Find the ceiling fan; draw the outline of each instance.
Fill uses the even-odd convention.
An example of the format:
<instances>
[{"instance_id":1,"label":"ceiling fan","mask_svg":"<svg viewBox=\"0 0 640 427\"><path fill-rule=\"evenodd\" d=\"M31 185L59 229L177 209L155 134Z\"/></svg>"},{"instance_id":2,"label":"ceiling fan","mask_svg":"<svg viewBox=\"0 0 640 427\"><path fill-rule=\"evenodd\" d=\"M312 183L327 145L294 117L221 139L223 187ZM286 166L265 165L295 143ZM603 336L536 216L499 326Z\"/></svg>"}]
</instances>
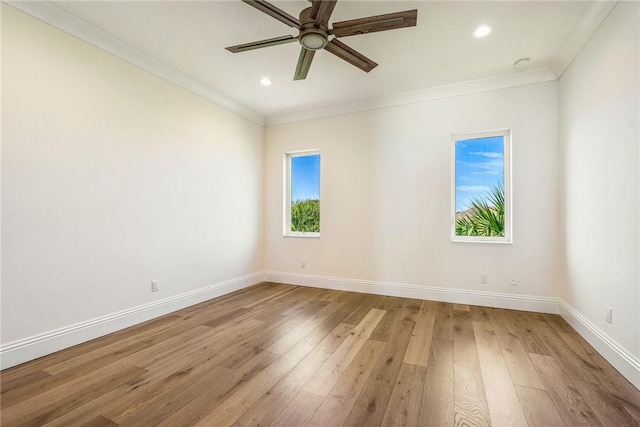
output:
<instances>
[{"instance_id":1,"label":"ceiling fan","mask_svg":"<svg viewBox=\"0 0 640 427\"><path fill-rule=\"evenodd\" d=\"M324 49L366 72L372 71L378 64L372 60L338 40L338 38L406 27L416 26L417 18L417 10L411 10L368 17L334 23L330 29L328 22L337 0L309 0L313 5L301 11L298 19L292 16L264 0L242 0L242 1L289 26L298 29L299 33L297 37L289 35L232 46L225 48L230 52L235 53L293 42L297 40L302 45L293 80L301 80L306 78L316 51ZM329 41L329 35L334 37Z\"/></svg>"}]
</instances>

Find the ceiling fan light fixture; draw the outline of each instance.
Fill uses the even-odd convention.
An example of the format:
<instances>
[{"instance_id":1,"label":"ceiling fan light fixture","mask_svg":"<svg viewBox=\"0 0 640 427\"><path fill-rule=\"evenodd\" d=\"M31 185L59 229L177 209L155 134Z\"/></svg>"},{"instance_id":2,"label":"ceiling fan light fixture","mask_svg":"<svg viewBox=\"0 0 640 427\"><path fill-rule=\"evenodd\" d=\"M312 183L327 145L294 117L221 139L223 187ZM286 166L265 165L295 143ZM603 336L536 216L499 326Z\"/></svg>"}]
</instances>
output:
<instances>
[{"instance_id":1,"label":"ceiling fan light fixture","mask_svg":"<svg viewBox=\"0 0 640 427\"><path fill-rule=\"evenodd\" d=\"M487 24L483 24L479 26L473 31L472 36L475 38L483 38L487 36L493 31L493 27Z\"/></svg>"},{"instance_id":2,"label":"ceiling fan light fixture","mask_svg":"<svg viewBox=\"0 0 640 427\"><path fill-rule=\"evenodd\" d=\"M316 29L310 29L310 31L301 34L299 40L300 44L307 50L315 51L323 49L326 45L328 41L326 35L319 31L313 31Z\"/></svg>"}]
</instances>

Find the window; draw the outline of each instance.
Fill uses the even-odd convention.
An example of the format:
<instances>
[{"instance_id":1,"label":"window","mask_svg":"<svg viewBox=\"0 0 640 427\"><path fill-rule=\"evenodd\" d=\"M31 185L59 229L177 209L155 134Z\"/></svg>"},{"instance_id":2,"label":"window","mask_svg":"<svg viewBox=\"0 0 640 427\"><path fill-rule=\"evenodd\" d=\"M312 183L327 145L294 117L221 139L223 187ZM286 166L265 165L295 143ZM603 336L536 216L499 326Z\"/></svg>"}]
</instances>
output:
<instances>
[{"instance_id":1,"label":"window","mask_svg":"<svg viewBox=\"0 0 640 427\"><path fill-rule=\"evenodd\" d=\"M451 235L452 241L493 242L510 243L511 239L510 142L510 130L487 132L453 136L453 181Z\"/></svg>"},{"instance_id":2,"label":"window","mask_svg":"<svg viewBox=\"0 0 640 427\"><path fill-rule=\"evenodd\" d=\"M321 156L318 150L285 153L285 172L284 235L291 236L319 237L320 229L320 165Z\"/></svg>"}]
</instances>

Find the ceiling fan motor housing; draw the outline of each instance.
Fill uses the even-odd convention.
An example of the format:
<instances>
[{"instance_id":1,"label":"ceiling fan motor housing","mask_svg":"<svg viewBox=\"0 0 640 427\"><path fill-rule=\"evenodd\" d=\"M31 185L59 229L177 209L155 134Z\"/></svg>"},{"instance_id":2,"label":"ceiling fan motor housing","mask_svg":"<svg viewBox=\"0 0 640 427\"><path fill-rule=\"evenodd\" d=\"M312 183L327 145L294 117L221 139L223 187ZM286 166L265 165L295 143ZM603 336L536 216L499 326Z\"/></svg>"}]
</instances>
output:
<instances>
[{"instance_id":1,"label":"ceiling fan motor housing","mask_svg":"<svg viewBox=\"0 0 640 427\"><path fill-rule=\"evenodd\" d=\"M300 20L303 24L298 39L300 44L307 50L315 51L323 49L328 42L328 35L326 26L319 24L310 17L312 8L306 8L300 12Z\"/></svg>"}]
</instances>

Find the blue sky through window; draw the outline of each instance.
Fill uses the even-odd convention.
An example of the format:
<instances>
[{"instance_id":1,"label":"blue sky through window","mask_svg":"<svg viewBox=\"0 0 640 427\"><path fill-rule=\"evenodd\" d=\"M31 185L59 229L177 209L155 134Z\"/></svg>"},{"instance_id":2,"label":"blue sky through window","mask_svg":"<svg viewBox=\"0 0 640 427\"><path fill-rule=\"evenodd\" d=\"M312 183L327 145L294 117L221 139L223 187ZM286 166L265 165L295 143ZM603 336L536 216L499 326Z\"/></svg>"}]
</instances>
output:
<instances>
[{"instance_id":1,"label":"blue sky through window","mask_svg":"<svg viewBox=\"0 0 640 427\"><path fill-rule=\"evenodd\" d=\"M320 199L320 154L291 157L291 201L311 199Z\"/></svg>"},{"instance_id":2,"label":"blue sky through window","mask_svg":"<svg viewBox=\"0 0 640 427\"><path fill-rule=\"evenodd\" d=\"M455 147L455 170L456 174L455 181L455 194L456 212L461 212L467 209L471 200L475 198L483 198L494 187L499 184L504 186L504 136L494 136L492 137L462 140L456 140Z\"/></svg>"}]
</instances>

